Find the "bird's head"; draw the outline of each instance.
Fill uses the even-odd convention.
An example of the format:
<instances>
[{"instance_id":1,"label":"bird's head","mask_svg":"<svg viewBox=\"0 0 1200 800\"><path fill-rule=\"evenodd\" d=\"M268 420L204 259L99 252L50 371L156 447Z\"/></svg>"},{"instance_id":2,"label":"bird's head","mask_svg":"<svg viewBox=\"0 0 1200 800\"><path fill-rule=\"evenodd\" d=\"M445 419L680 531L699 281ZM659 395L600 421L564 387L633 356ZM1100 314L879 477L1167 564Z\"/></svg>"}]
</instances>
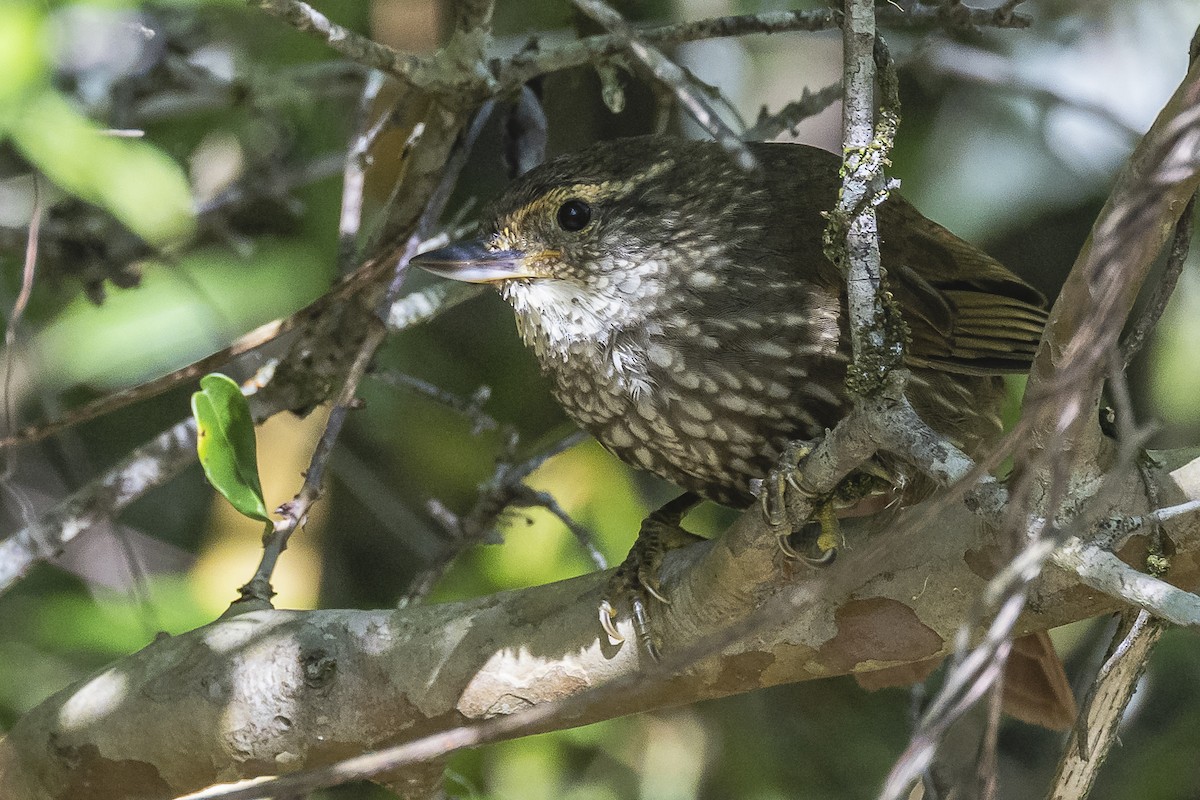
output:
<instances>
[{"instance_id":1,"label":"bird's head","mask_svg":"<svg viewBox=\"0 0 1200 800\"><path fill-rule=\"evenodd\" d=\"M663 137L642 137L604 143L548 162L521 177L491 206L484 235L418 256L412 262L438 275L465 281L493 283L516 310L523 335L533 345L567 345L581 340L607 342L613 333L636 326L656 324L686 294L715 287L722 281L723 253L746 234L727 222L730 207L746 195L746 177L717 146Z\"/></svg>"}]
</instances>

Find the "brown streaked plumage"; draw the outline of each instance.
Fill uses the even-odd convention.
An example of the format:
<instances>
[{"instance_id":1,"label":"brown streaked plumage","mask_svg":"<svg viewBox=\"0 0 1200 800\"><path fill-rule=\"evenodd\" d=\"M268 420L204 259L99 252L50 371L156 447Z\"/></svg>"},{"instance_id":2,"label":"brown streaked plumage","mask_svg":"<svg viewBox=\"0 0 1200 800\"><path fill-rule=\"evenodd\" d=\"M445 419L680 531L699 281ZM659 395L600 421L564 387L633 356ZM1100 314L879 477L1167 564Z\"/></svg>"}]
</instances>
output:
<instances>
[{"instance_id":1,"label":"brown streaked plumage","mask_svg":"<svg viewBox=\"0 0 1200 800\"><path fill-rule=\"evenodd\" d=\"M839 159L823 150L791 144L751 144L761 169L743 173L714 143L653 136L607 142L551 161L517 180L491 209L491 227L482 239L430 253L414 262L452 278L493 282L515 311L521 335L553 382L554 393L568 413L619 458L720 503L741 507L751 503L750 481L769 472L789 440L815 438L838 421L851 403L844 382L849 357L843 276L822 256L823 211L836 205ZM1000 431L1001 373L1026 370L1046 319L1041 295L998 263L925 217L898 195L879 207L882 264L911 333L906 359L914 374L909 397L928 423L969 451ZM899 465L888 463L899 485L905 481Z\"/></svg>"}]
</instances>

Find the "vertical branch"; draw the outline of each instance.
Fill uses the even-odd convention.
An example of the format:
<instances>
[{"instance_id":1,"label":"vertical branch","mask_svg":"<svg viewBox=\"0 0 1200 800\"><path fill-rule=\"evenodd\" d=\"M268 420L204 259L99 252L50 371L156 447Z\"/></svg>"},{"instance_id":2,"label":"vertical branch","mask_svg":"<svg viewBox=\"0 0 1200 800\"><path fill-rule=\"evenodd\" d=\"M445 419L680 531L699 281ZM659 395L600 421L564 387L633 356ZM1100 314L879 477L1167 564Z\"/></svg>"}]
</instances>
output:
<instances>
[{"instance_id":1,"label":"vertical branch","mask_svg":"<svg viewBox=\"0 0 1200 800\"><path fill-rule=\"evenodd\" d=\"M900 365L903 355L903 324L896 311L888 306L882 287L884 271L881 267L875 206L886 199L888 188L883 172L898 122L898 95L894 71L887 48L875 33L874 3L869 0L847 0L843 24L844 98L843 111L843 182L837 209L831 215L825 234L826 255L846 273L853 362L847 381L852 391L867 395L879 390L890 368ZM875 123L875 82L877 61L883 68L880 77L885 101L878 127Z\"/></svg>"},{"instance_id":2,"label":"vertical branch","mask_svg":"<svg viewBox=\"0 0 1200 800\"><path fill-rule=\"evenodd\" d=\"M1128 369L1134 358L1150 336L1168 304L1188 257L1194 228L1193 219L1198 195L1193 193L1176 224L1164 271L1145 307L1141 316L1122 344L1123 366ZM1195 65L1200 58L1200 28L1196 29L1189 45L1189 66Z\"/></svg>"},{"instance_id":3,"label":"vertical branch","mask_svg":"<svg viewBox=\"0 0 1200 800\"><path fill-rule=\"evenodd\" d=\"M44 209L39 176L35 171L32 177L33 205L28 230L20 290L9 315L4 334L3 373L2 377L4 432L9 433L15 429L16 410L12 383L17 359L17 334L32 293L37 268L40 229ZM15 455L10 451L2 451L0 455L0 486L17 507L23 525L27 527L34 523L36 516L35 510L25 491L18 486L15 477Z\"/></svg>"},{"instance_id":4,"label":"vertical branch","mask_svg":"<svg viewBox=\"0 0 1200 800\"><path fill-rule=\"evenodd\" d=\"M882 182L881 178L861 180L858 174L864 152L872 141L874 122L874 85L875 73L873 55L875 33L874 0L847 0L843 22L843 70L845 85L843 108L843 142L844 180L839 209L851 215ZM884 345L882 334L874 324L883 311L880 299L880 257L876 214L873 207L864 207L849 220L846 235L848 304L855 364L862 364L868 352L881 350Z\"/></svg>"},{"instance_id":5,"label":"vertical branch","mask_svg":"<svg viewBox=\"0 0 1200 800\"><path fill-rule=\"evenodd\" d=\"M357 249L357 242L362 220L363 192L370 148L374 142L375 135L389 115L385 114L378 127L369 124L372 109L384 82L384 73L373 70L368 76L362 91L352 138L346 154L343 172L343 188L339 223L338 268L343 274L351 270Z\"/></svg>"}]
</instances>

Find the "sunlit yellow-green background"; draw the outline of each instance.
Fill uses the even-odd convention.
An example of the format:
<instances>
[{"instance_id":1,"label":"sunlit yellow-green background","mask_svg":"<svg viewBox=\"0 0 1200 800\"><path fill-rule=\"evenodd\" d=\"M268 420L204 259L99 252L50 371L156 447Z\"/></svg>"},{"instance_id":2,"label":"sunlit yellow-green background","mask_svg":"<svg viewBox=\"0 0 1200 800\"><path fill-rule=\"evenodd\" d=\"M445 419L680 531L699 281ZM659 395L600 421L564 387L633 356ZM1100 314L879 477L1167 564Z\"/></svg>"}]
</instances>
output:
<instances>
[{"instance_id":1,"label":"sunlit yellow-green background","mask_svg":"<svg viewBox=\"0 0 1200 800\"><path fill-rule=\"evenodd\" d=\"M358 92L324 46L234 2L80 3L9 0L0 9L0 308L12 309L20 286L27 225L37 204L45 224L32 301L5 356L7 402L19 422L57 416L76 403L148 379L218 349L256 325L288 314L322 294L338 276L339 153L349 134ZM904 118L894 169L906 194L932 217L982 245L1052 297L1124 157L1184 71L1188 38L1200 19L1200 5L1186 0L1031 1L1021 7L1038 20L1034 29L951 38L939 33L898 32L889 40L901 63ZM446 786L452 797L518 800L870 798L908 738L910 699L900 689L867 695L847 679L805 684L490 746L452 758ZM260 528L213 495L195 466L137 503L114 526L85 534L60 565L42 565L0 599L0 732L50 693L151 641L157 631L187 631L219 615L257 562ZM503 446L500 432L471 433L471 421L427 398L369 379L331 465L326 495L282 559L275 584L283 607L387 607L446 544L426 508L431 498L458 512L468 510ZM488 295L387 343L376 367L414 375L464 397L485 385L493 390L486 412L520 433L519 454L529 456L572 430L514 334L510 313ZM1163 644L1094 797L1184 799L1200 793L1194 758L1200 727L1200 669L1191 637L1171 633ZM8 457L4 488L4 536L188 412L189 385ZM841 67L836 33L707 42L671 51L703 80L720 85L745 119L835 81ZM1139 420L1159 423L1156 447L1200 442L1200 277L1190 264L1156 337L1129 375ZM622 558L647 510L673 496L671 487L628 470L589 441L550 460L530 478L592 532L611 564ZM503 520L500 543L477 547L459 559L434 591L435 602L575 576L593 568L566 527L543 510L513 510ZM629 103L619 117L603 109L595 72L583 67L544 80L552 153L600 138L645 132L654 98L636 76L624 76ZM435 48L447 15L436 0L318 1L334 19L411 52ZM294 494L325 416L320 408L304 419L281 415L259 430L259 455L269 507ZM1001 797L1037 797L1057 751L1052 735L1012 724L1001 733ZM565 37L577 21L565 0L498 0L496 52L513 53L537 30ZM639 21L664 21L799 6L770 0L654 0L617 4ZM498 127L490 124L465 174L450 212L503 186ZM52 246L83 231L101 213L124 247L115 273L93 251ZM388 168L412 121L403 118L381 144L368 192L368 220L387 194ZM233 186L269 187L290 176L291 187L217 215L194 213ZM1074 676L1093 668L1098 637L1087 624L1060 636ZM177 47L177 78L156 84L141 73L163 60L140 34L148 27ZM837 149L836 107L803 126L803 140ZM705 508L692 518L698 529L716 533L730 516L719 508ZM382 796L369 786L350 786L319 796L342 799Z\"/></svg>"}]
</instances>

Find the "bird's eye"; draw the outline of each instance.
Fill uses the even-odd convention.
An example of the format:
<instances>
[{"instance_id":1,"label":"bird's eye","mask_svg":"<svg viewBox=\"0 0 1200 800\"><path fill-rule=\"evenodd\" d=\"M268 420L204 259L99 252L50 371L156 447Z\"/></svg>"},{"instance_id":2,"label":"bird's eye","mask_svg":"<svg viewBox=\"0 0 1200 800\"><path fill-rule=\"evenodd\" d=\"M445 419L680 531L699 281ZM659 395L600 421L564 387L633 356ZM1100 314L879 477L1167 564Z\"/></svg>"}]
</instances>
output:
<instances>
[{"instance_id":1,"label":"bird's eye","mask_svg":"<svg viewBox=\"0 0 1200 800\"><path fill-rule=\"evenodd\" d=\"M578 199L569 199L558 208L556 219L559 227L568 232L577 232L583 229L591 221L592 211L590 204Z\"/></svg>"}]
</instances>

